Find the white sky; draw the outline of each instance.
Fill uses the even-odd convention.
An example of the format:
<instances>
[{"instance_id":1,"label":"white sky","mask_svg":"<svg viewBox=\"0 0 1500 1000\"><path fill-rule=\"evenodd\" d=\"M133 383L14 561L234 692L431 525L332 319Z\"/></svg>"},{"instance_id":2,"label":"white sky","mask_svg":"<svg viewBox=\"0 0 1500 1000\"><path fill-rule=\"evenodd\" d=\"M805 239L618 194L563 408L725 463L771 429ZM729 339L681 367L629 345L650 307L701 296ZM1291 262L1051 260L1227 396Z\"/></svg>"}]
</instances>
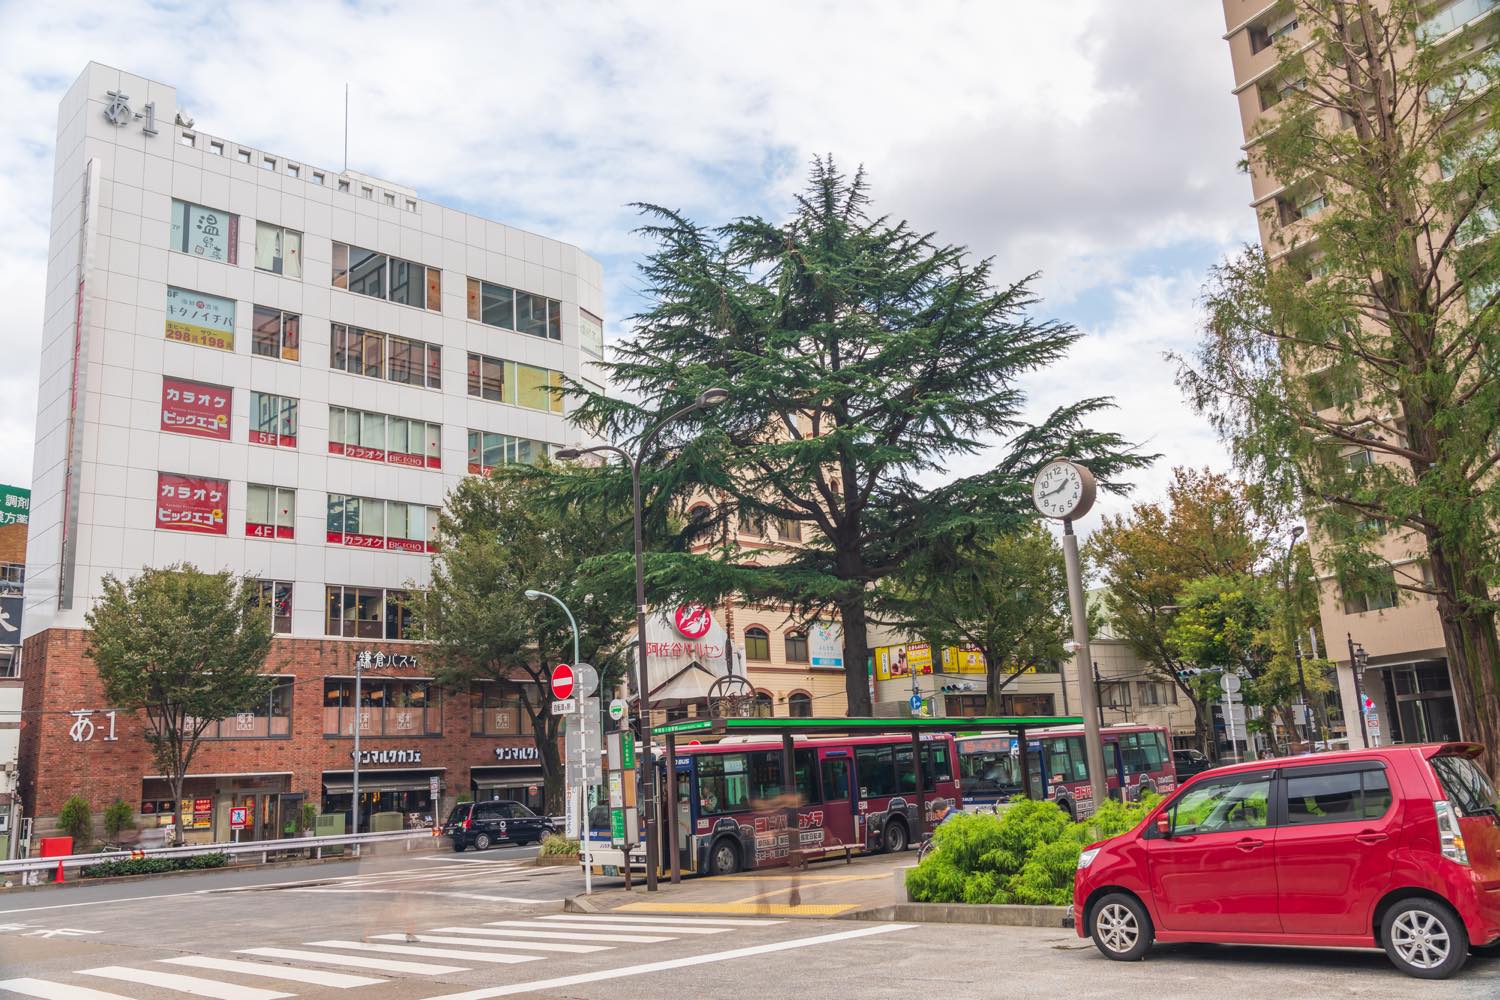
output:
<instances>
[{"instance_id":1,"label":"white sky","mask_svg":"<svg viewBox=\"0 0 1500 1000\"><path fill-rule=\"evenodd\" d=\"M875 207L997 260L997 280L1042 270L1040 314L1075 322L1087 335L1068 362L1031 382L1037 407L1096 393L1118 398L1111 426L1165 458L1138 482L1137 499L1157 496L1173 464L1225 465L1224 448L1182 402L1162 351L1191 349L1196 337L1196 300L1207 266L1254 232L1247 182L1237 171L1239 132L1220 5L1209 0L1075 0L1048 3L764 0L755 4L689 2L425 3L16 2L0 2L0 214L8 223L0 249L0 396L0 482L29 485L57 101L90 58L178 87L179 100L204 130L322 167L342 165L343 84L352 87L350 167L414 187L425 196L575 243L605 261L610 337L641 304L634 265L640 246L629 201L658 201L707 223L746 213L784 216L814 153L831 152L850 169L863 162L874 184Z\"/></svg>"}]
</instances>

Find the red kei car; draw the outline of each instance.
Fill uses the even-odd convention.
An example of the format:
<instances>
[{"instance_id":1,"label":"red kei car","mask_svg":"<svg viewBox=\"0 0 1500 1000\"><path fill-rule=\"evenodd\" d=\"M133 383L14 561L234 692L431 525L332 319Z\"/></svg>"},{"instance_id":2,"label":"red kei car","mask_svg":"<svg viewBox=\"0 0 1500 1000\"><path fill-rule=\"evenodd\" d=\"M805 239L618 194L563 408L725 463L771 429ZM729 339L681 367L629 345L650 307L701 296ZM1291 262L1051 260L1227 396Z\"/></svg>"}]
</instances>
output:
<instances>
[{"instance_id":1,"label":"red kei car","mask_svg":"<svg viewBox=\"0 0 1500 1000\"><path fill-rule=\"evenodd\" d=\"M1140 959L1155 941L1384 948L1392 963L1419 978L1446 978L1461 969L1471 951L1493 955L1500 946L1500 815L1496 789L1476 760L1483 750L1475 744L1453 743L1338 752L1226 766L1196 775L1152 811L1138 828L1083 850L1075 877L1074 908L1079 936L1090 936L1104 956L1123 961Z\"/></svg>"}]
</instances>

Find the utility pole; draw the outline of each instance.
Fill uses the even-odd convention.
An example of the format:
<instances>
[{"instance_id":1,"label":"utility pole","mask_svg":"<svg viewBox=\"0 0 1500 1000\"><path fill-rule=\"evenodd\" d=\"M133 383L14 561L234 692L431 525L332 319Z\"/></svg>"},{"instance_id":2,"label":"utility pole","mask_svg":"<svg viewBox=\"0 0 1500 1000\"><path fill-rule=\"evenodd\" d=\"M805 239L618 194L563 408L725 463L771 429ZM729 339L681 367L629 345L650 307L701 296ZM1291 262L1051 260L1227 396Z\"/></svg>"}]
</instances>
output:
<instances>
[{"instance_id":1,"label":"utility pole","mask_svg":"<svg viewBox=\"0 0 1500 1000\"><path fill-rule=\"evenodd\" d=\"M362 670L366 658L363 652L357 652L355 658L354 718L353 725L353 750L351 798L352 834L358 834L360 827L359 781L360 775L360 748L362 703ZM434 804L434 815L436 820L436 804Z\"/></svg>"}]
</instances>

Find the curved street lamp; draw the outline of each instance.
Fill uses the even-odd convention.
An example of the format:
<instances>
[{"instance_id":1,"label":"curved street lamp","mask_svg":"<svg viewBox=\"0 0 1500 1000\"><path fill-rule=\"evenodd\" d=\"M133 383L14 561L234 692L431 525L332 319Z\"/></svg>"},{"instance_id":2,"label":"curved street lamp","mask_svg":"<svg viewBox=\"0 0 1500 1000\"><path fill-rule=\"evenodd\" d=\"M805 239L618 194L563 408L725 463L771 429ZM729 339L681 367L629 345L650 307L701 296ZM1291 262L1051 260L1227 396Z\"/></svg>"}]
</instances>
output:
<instances>
[{"instance_id":1,"label":"curved street lamp","mask_svg":"<svg viewBox=\"0 0 1500 1000\"><path fill-rule=\"evenodd\" d=\"M731 398L730 390L722 388L710 388L699 395L695 401L663 418L640 438L634 456L619 446L606 444L589 447L569 447L558 450L554 456L560 460L573 460L588 454L613 453L630 469L632 482L632 504L635 569L638 664L638 715L641 738L640 758L646 777L645 813L646 879L648 891L657 891L657 846L659 838L656 824L657 784L651 745L648 669L646 647L646 601L644 575L640 467L644 456L660 431L668 424L692 412L721 404Z\"/></svg>"}]
</instances>

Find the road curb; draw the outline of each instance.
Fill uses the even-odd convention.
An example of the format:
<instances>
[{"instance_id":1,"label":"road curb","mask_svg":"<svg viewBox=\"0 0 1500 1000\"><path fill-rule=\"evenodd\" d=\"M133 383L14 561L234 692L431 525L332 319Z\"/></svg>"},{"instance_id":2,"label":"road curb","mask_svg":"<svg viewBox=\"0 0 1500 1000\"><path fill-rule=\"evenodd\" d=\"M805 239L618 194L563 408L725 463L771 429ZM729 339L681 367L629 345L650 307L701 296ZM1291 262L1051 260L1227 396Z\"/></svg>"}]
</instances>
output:
<instances>
[{"instance_id":1,"label":"road curb","mask_svg":"<svg viewBox=\"0 0 1500 1000\"><path fill-rule=\"evenodd\" d=\"M575 895L564 899L563 911L573 913L596 913L607 912L588 897L583 895Z\"/></svg>"},{"instance_id":2,"label":"road curb","mask_svg":"<svg viewBox=\"0 0 1500 1000\"><path fill-rule=\"evenodd\" d=\"M93 886L136 882L145 880L171 878L187 875L200 875L218 872L277 869L314 866L326 863L345 861L352 858L337 855L320 858L291 859L263 864L257 863L237 865L227 865L216 868L200 869L184 869L176 871L94 878L84 878L76 876L62 883L46 882L34 885L17 884L7 888L0 885L0 898L6 895Z\"/></svg>"},{"instance_id":3,"label":"road curb","mask_svg":"<svg viewBox=\"0 0 1500 1000\"><path fill-rule=\"evenodd\" d=\"M928 922L1057 928L1067 927L1069 907L1063 906L1029 905L911 903L905 903L840 913L836 919L902 922Z\"/></svg>"}]
</instances>

